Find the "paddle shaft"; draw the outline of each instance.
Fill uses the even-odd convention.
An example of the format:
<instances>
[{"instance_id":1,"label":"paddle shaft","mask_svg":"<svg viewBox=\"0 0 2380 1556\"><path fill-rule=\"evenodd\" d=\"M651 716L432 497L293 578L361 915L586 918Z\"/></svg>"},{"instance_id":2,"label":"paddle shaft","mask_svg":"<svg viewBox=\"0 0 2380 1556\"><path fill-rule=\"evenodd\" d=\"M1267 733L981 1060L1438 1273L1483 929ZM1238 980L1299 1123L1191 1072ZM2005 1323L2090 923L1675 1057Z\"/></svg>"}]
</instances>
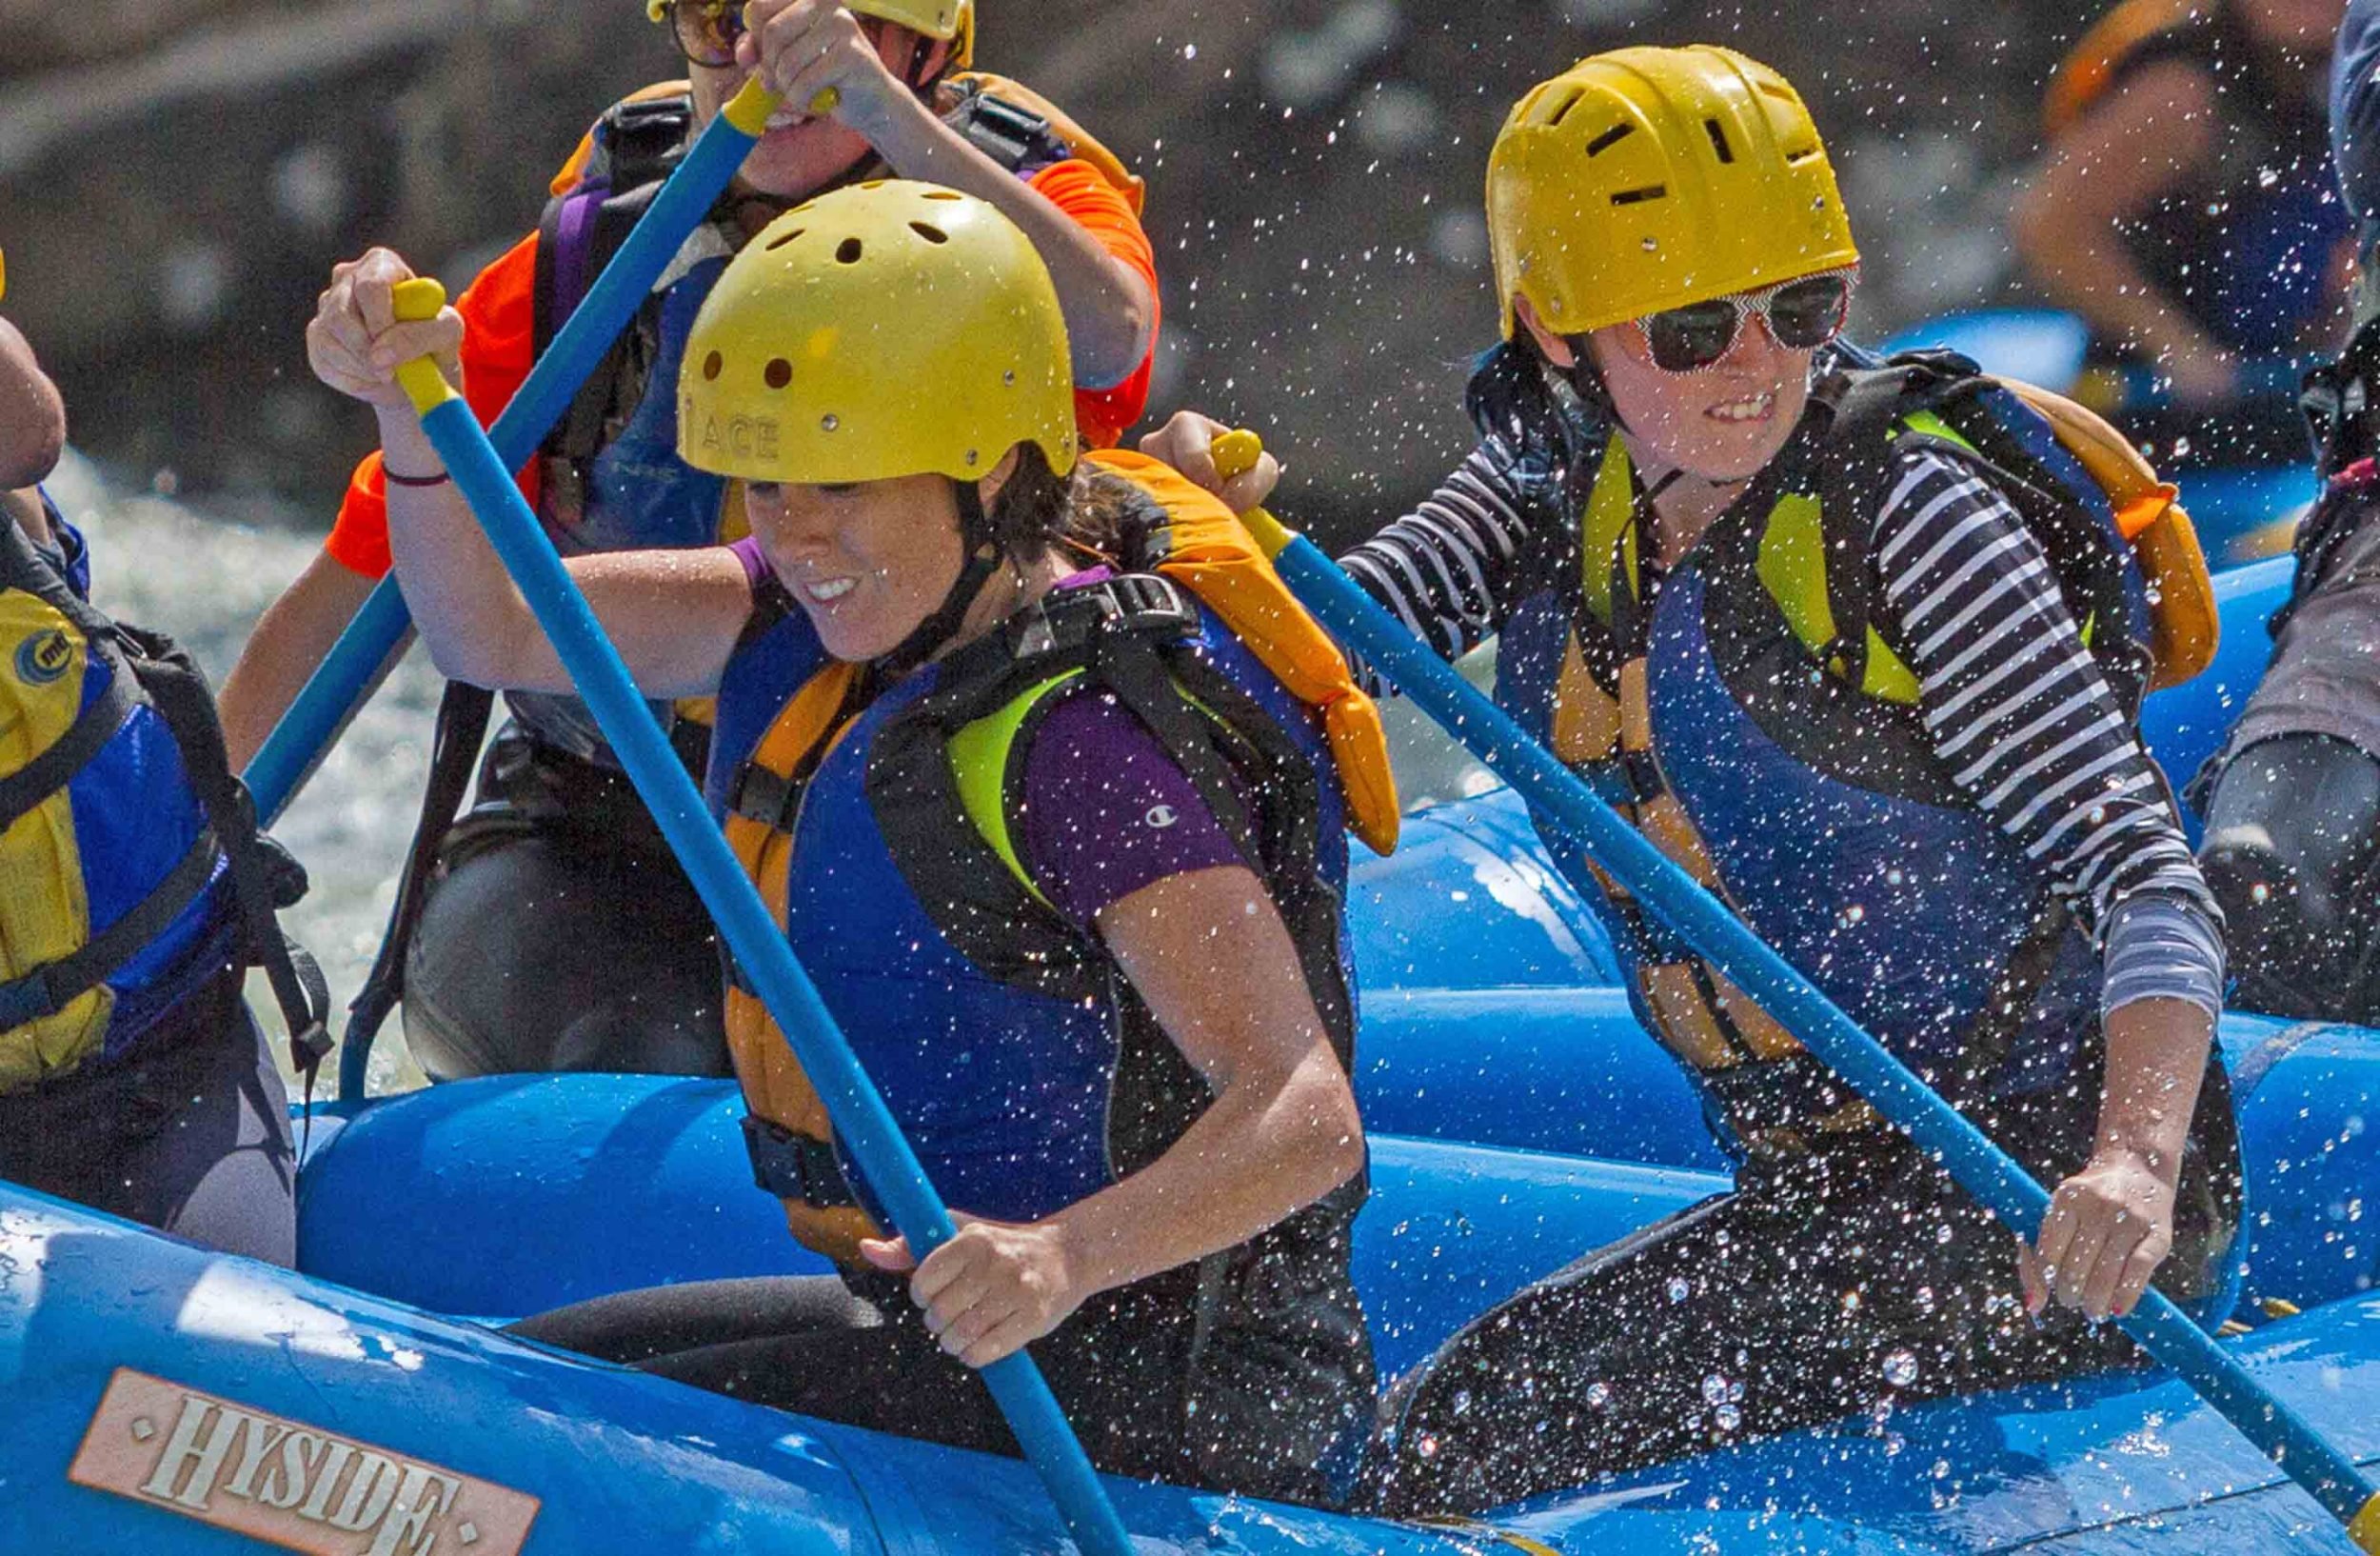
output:
<instances>
[{"instance_id":1,"label":"paddle shaft","mask_svg":"<svg viewBox=\"0 0 2380 1556\"><path fill-rule=\"evenodd\" d=\"M738 171L777 103L754 79L707 125L531 370L487 435L507 469L527 463L693 231L700 226ZM393 574L377 586L243 773L263 827L270 827L363 701L412 624Z\"/></svg>"},{"instance_id":2,"label":"paddle shaft","mask_svg":"<svg viewBox=\"0 0 2380 1556\"><path fill-rule=\"evenodd\" d=\"M1622 888L1765 1009L1891 1122L1902 1128L2018 1235L2030 1238L2050 1208L2050 1195L2023 1168L1922 1082L1608 805L1489 698L1419 640L1315 546L1259 509L1245 516L1283 580L1323 625L1520 793L1543 821L1577 840ZM2121 1326L2144 1349L2179 1376L2340 1520L2364 1550L2380 1553L2380 1494L2346 1453L2260 1384L2153 1287ZM1218 449L1218 466L1235 474L1246 462Z\"/></svg>"},{"instance_id":3,"label":"paddle shaft","mask_svg":"<svg viewBox=\"0 0 2380 1556\"><path fill-rule=\"evenodd\" d=\"M955 1235L955 1227L914 1153L703 803L701 795L511 476L511 469L432 363L418 360L399 370L427 434L702 899L728 947L782 1029L829 1112L837 1135L920 1261ZM1025 1456L1039 1471L1079 1547L1095 1556L1130 1556L1131 1546L1101 1485L1036 1364L1021 1350L981 1370ZM400 316L419 316L418 292L401 301Z\"/></svg>"}]
</instances>

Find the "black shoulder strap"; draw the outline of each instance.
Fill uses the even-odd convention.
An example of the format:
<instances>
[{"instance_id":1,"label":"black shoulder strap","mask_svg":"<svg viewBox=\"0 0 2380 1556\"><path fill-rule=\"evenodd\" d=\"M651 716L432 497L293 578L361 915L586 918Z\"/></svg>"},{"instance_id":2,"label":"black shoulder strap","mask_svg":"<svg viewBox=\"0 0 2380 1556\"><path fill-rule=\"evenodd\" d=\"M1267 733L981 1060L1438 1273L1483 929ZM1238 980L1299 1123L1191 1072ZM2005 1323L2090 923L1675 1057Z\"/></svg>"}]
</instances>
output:
<instances>
[{"instance_id":1,"label":"black shoulder strap","mask_svg":"<svg viewBox=\"0 0 2380 1556\"><path fill-rule=\"evenodd\" d=\"M387 1017L402 1000L407 958L426 900L428 882L444 840L466 796L491 714L495 695L486 689L460 682L448 682L438 711L428 778L387 927L368 974L349 1006L344 1043L370 1047Z\"/></svg>"},{"instance_id":2,"label":"black shoulder strap","mask_svg":"<svg viewBox=\"0 0 2380 1556\"><path fill-rule=\"evenodd\" d=\"M247 962L264 970L288 1027L293 1063L310 1085L316 1068L332 1045L327 1029L329 1000L326 981L312 957L281 930L276 913L301 900L308 888L304 869L293 857L259 830L251 795L230 769L213 700L201 671L184 649L166 637L119 624L118 630L135 651L125 656L167 726L226 859L243 925Z\"/></svg>"}]
</instances>

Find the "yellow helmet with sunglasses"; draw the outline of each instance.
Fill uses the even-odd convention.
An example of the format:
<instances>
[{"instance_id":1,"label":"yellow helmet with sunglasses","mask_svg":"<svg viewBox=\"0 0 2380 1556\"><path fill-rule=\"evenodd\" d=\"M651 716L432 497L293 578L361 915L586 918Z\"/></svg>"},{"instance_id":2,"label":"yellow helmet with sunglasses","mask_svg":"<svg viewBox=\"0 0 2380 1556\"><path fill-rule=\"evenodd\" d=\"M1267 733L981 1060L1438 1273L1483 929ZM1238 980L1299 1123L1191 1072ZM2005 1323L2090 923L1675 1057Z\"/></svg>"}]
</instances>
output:
<instances>
[{"instance_id":1,"label":"yellow helmet with sunglasses","mask_svg":"<svg viewBox=\"0 0 2380 1556\"><path fill-rule=\"evenodd\" d=\"M950 67L957 70L971 64L976 28L975 0L844 0L845 8L856 15L873 18L904 27L927 38L952 41ZM667 20L673 0L646 0L647 16L656 23ZM715 0L720 9L741 9L744 0Z\"/></svg>"},{"instance_id":2,"label":"yellow helmet with sunglasses","mask_svg":"<svg viewBox=\"0 0 2380 1556\"><path fill-rule=\"evenodd\" d=\"M1504 334L1516 332L1515 298L1525 297L1548 329L1565 336L1856 263L1859 259L1823 142L1799 94L1777 72L1737 52L1714 46L1628 48L1592 56L1532 90L1511 112L1491 152L1487 184L1488 223Z\"/></svg>"}]
</instances>

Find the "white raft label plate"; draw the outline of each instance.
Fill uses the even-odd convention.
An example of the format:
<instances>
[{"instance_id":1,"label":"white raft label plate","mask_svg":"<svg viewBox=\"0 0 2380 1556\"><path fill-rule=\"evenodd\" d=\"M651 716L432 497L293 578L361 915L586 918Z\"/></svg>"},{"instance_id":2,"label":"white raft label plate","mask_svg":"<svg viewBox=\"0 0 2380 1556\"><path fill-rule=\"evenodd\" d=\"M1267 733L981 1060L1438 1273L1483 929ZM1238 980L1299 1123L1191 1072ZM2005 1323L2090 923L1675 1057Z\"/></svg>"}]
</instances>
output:
<instances>
[{"instance_id":1,"label":"white raft label plate","mask_svg":"<svg viewBox=\"0 0 2380 1556\"><path fill-rule=\"evenodd\" d=\"M518 1556L542 1504L536 1497L199 1392L127 1367L115 1370L68 1473L72 1482L314 1556Z\"/></svg>"}]
</instances>

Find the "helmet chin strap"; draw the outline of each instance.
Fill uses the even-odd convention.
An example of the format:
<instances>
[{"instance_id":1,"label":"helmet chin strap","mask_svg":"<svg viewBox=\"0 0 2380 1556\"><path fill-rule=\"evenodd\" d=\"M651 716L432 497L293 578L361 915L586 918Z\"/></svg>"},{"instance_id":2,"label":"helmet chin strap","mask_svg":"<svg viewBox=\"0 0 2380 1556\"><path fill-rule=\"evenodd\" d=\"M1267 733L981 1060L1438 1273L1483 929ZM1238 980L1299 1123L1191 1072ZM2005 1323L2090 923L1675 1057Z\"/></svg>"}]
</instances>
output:
<instances>
[{"instance_id":1,"label":"helmet chin strap","mask_svg":"<svg viewBox=\"0 0 2380 1556\"><path fill-rule=\"evenodd\" d=\"M960 569L939 606L895 648L870 663L875 676L885 683L901 679L934 656L957 635L969 609L1001 566L1002 558L977 489L973 482L952 482L961 518L960 532L967 552Z\"/></svg>"}]
</instances>

